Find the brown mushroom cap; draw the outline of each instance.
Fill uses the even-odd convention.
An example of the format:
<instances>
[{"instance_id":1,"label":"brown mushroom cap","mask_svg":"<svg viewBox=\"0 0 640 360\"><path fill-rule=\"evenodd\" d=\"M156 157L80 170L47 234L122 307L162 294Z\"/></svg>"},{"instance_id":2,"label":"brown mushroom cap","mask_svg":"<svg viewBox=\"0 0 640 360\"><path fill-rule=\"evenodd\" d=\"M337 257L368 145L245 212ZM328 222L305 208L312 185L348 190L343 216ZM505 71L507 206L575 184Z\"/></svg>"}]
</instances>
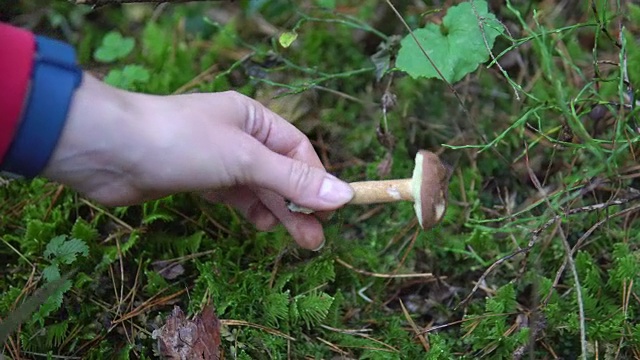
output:
<instances>
[{"instance_id":1,"label":"brown mushroom cap","mask_svg":"<svg viewBox=\"0 0 640 360\"><path fill-rule=\"evenodd\" d=\"M412 180L412 191L414 198L414 207L420 226L424 229L428 229L434 226L441 221L445 213L447 204L448 184L451 171L439 158L436 154L425 150L421 150L416 154L415 165Z\"/></svg>"}]
</instances>

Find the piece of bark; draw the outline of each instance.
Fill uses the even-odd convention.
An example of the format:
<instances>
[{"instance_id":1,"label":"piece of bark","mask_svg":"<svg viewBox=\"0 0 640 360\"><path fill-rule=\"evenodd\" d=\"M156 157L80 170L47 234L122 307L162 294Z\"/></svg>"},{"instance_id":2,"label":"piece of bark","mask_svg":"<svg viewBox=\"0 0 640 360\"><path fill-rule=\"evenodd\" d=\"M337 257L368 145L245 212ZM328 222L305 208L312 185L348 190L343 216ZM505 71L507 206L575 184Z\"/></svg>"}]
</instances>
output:
<instances>
[{"instance_id":1,"label":"piece of bark","mask_svg":"<svg viewBox=\"0 0 640 360\"><path fill-rule=\"evenodd\" d=\"M164 359L179 360L193 359L194 360L220 360L220 323L215 314L212 306L206 306L201 313L195 316L193 320L186 319L185 315L179 306L175 306L171 314L167 319L165 325L161 328L153 332L153 338L157 340L160 354Z\"/></svg>"}]
</instances>

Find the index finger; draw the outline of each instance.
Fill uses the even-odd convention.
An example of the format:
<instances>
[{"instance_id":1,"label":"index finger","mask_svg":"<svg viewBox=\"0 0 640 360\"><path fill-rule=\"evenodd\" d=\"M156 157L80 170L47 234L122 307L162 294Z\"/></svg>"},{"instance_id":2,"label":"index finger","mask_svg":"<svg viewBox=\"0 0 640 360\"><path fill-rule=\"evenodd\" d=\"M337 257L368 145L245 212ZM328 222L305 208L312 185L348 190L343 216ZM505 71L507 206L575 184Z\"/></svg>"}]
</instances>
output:
<instances>
[{"instance_id":1,"label":"index finger","mask_svg":"<svg viewBox=\"0 0 640 360\"><path fill-rule=\"evenodd\" d=\"M325 169L307 136L293 125L269 109L258 102L248 97L241 95L238 99L240 107L246 113L240 118L244 118L243 129L244 131L259 141L271 150L285 156L301 161L305 162L312 166Z\"/></svg>"}]
</instances>

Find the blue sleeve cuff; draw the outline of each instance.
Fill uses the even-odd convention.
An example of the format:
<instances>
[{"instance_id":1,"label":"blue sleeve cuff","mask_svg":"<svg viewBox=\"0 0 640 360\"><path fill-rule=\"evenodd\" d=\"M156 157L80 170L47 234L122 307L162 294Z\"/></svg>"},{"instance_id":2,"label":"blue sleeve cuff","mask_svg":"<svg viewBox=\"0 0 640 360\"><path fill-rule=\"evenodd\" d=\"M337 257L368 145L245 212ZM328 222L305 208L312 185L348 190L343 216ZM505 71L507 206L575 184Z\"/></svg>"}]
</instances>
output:
<instances>
[{"instance_id":1,"label":"blue sleeve cuff","mask_svg":"<svg viewBox=\"0 0 640 360\"><path fill-rule=\"evenodd\" d=\"M0 168L2 170L29 178L34 177L41 173L47 164L57 144L66 120L74 92L82 81L82 72L77 63L74 49L66 43L44 37L38 36L36 40L36 52L32 74L31 89L19 128Z\"/></svg>"}]
</instances>

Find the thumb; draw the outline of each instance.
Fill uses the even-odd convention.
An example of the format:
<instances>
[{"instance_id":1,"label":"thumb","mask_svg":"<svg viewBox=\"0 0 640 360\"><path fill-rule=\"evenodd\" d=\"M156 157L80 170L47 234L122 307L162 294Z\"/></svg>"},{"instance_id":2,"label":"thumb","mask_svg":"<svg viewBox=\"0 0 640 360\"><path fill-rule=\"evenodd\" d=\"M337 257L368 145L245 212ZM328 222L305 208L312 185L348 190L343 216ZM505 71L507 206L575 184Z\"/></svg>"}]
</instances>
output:
<instances>
[{"instance_id":1,"label":"thumb","mask_svg":"<svg viewBox=\"0 0 640 360\"><path fill-rule=\"evenodd\" d=\"M352 199L354 194L352 188L345 182L328 173L322 168L312 166L308 163L273 152L261 144L255 150L252 163L248 170L249 182L275 192L298 205L315 210L333 210L343 205Z\"/></svg>"}]
</instances>

